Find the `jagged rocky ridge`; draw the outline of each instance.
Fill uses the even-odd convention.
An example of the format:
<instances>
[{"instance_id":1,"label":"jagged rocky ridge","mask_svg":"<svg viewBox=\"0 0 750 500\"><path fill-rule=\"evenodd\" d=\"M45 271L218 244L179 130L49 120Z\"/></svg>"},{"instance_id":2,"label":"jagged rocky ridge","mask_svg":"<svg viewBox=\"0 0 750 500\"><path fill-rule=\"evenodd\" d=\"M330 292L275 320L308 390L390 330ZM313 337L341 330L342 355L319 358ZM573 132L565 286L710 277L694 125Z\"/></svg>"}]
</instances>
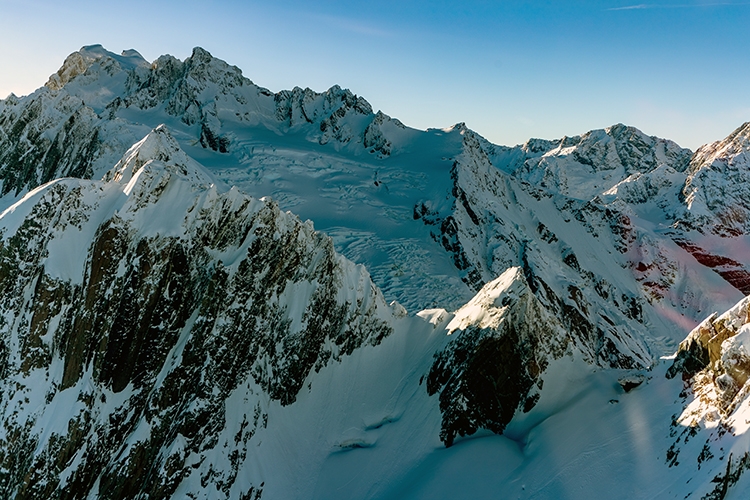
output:
<instances>
[{"instance_id":1,"label":"jagged rocky ridge","mask_svg":"<svg viewBox=\"0 0 750 500\"><path fill-rule=\"evenodd\" d=\"M216 459L220 441L241 427L249 438L266 431L275 404L285 408L270 425L278 430L295 410L321 398L315 372L340 380L348 359L368 359L366 345L379 344L373 352L396 353L381 343L424 342L419 360L392 384L435 409L439 418L424 432L448 445L484 429L516 435L515 423L539 418L559 395L548 388L563 364L639 373L660 366L658 357L675 349L683 334L713 310L724 310L748 290L743 194L745 125L725 141L692 152L622 125L556 141L533 140L516 147L494 146L461 124L442 130L415 131L373 109L365 100L336 86L321 95L306 88L273 93L246 80L239 70L197 48L185 62L166 55L149 64L133 50L119 56L93 45L71 55L46 86L30 96L0 101L0 170L6 206L30 191L24 200L5 214L8 255L6 345L9 395L5 405L28 409L44 399L55 408L75 392L73 427L40 435L53 410L43 412L36 425L8 419L14 447L38 441L33 459L9 465L5 492L77 496L72 486L114 497L149 493L155 499L197 490L221 496L280 495L282 481L247 464L279 453L265 444L265 455L250 453L244 437L223 442L230 459ZM404 301L412 312L428 306L447 307L406 318L399 306L392 313L364 274L334 254L331 242L267 202L222 189L220 178L258 196L270 194L282 205L313 219L345 254L368 265L387 296ZM276 243L239 261L247 228L261 222L283 228L256 235ZM83 232L75 245L81 258L70 259L56 235L36 219ZM183 199L171 207L174 183L186 186L215 215L203 217ZM168 122L175 140L159 127L113 169L109 169L127 149L161 121ZM233 423L227 408L237 391L244 392L241 414L251 419ZM342 439L335 447L346 450L374 447L371 438ZM30 380L50 368L39 387L49 387L25 403ZM61 180L35 191L38 185L61 176L99 178L105 183ZM366 435L400 419L391 413L364 429ZM143 463L151 464L146 477L124 478ZM110 437L105 417L126 422ZM294 252L286 252L307 239L321 242ZM103 441L121 451L105 460ZM368 361L384 379L388 364ZM111 417L113 398L127 417ZM171 206L168 216L154 216L156 206ZM102 340L85 337L86 331L105 332ZM96 429L84 437L81 422ZM407 454L407 467L421 459ZM299 464L325 463L308 457ZM85 194L94 185L104 194ZM277 284L259 289L265 278ZM17 462L18 452L1 458ZM210 168L195 167L192 156Z\"/></svg>"},{"instance_id":2,"label":"jagged rocky ridge","mask_svg":"<svg viewBox=\"0 0 750 500\"><path fill-rule=\"evenodd\" d=\"M487 273L494 257L461 255L455 248L472 246L453 240L463 224L476 225L473 219L451 215L450 200L462 197L461 174L472 161L494 166L492 176L515 179L513 190L533 191L561 199L558 206L583 202L589 211L604 209L615 229L628 237L648 232L658 255L673 241L744 294L749 288L748 262L729 255L728 249L704 242L702 228L712 227L705 216L717 220L713 234L738 237L722 221L743 218L741 183L706 174L715 171L719 156L742 175L741 130L716 147L723 153L712 156L700 150L691 161L691 153L673 143L621 125L555 141L533 140L514 148L494 146L461 126L420 133L373 109L364 99L336 86L321 94L298 88L273 94L243 77L241 72L197 47L185 62L166 55L149 64L133 50L118 56L94 45L72 54L44 88L21 100L13 96L0 104L0 170L4 193L19 193L60 176L99 178L133 143L162 122L167 122L182 146L204 163L220 165L218 175L256 196L271 195L285 207L312 219L332 236L344 254L367 265L387 295L415 308L442 306L459 307L488 280L510 265L521 265L516 257ZM447 240L440 241L458 269L435 268L441 249L418 237L412 238L410 251L399 251L400 233L414 234L402 228L405 207L437 212ZM633 261L644 300L669 294L674 269ZM465 280L467 287L444 287L423 277L446 273L446 278ZM372 232L372 216L367 212L357 214L362 203L391 225ZM739 200L706 215L704 197L716 208L725 198ZM311 182L313 189L300 188L299 176ZM646 232L632 223L639 219L647 220ZM720 195L729 188L740 190L728 198ZM376 256L362 245L377 245ZM481 213L481 209L469 208L465 215ZM654 236L653 225L665 226ZM247 169L226 168L237 163ZM643 277L637 266L648 267ZM678 313L689 314L693 304ZM728 307L734 297L718 305ZM419 293L427 298L414 301Z\"/></svg>"},{"instance_id":3,"label":"jagged rocky ridge","mask_svg":"<svg viewBox=\"0 0 750 500\"><path fill-rule=\"evenodd\" d=\"M712 314L693 330L681 344L673 362L665 374L669 378L680 376L685 383L682 411L674 416L672 437L677 437L666 455L671 467L692 455L697 455L698 463L709 462L719 454L727 456L726 466L714 467L716 474L712 480L716 485L701 498L725 498L733 488L742 491L738 484L746 486L750 462L747 431L750 420L750 317L750 298L745 298L723 314ZM687 445L695 437L699 444L705 441L699 454L695 445Z\"/></svg>"},{"instance_id":4,"label":"jagged rocky ridge","mask_svg":"<svg viewBox=\"0 0 750 500\"><path fill-rule=\"evenodd\" d=\"M58 180L35 190L5 212L0 279L4 292L3 407L4 423L1 483L6 494L19 498L45 497L78 498L85 491L102 498L124 498L147 494L151 498L167 498L208 485L227 496L261 494L264 480L236 483L250 440L259 428L268 426L268 402L291 406L305 383L312 389L311 374L366 345L378 345L392 332L404 310L389 308L363 269L334 254L332 242L269 201L257 200L216 185L211 175L185 154L162 126L132 147L102 181ZM449 447L457 436L473 435L480 427L501 433L518 410L531 411L538 400L546 367L563 356L587 355L589 339L580 337L536 299L522 269L510 268L454 315L442 310L442 327L456 340L436 344L433 365L423 373L428 394L440 393L440 439ZM247 383L243 420L228 465L211 462L217 439L231 425L225 401ZM66 427L54 423L56 409L69 403L75 401ZM37 449L33 456L20 453L23 446Z\"/></svg>"},{"instance_id":5,"label":"jagged rocky ridge","mask_svg":"<svg viewBox=\"0 0 750 500\"><path fill-rule=\"evenodd\" d=\"M406 319L400 306L387 307L365 271L335 254L331 241L269 201L257 200L216 185L211 175L181 151L163 126L132 147L101 181L57 180L32 192L0 216L4 224L0 281L4 291L3 382L2 489L14 498L79 498L90 493L100 498L173 498L187 491L215 491L226 497L259 498L267 484L262 475L237 478L248 459L248 445L257 431L278 425L268 417L270 404L293 405L305 384L312 391L314 373L366 346L378 345ZM552 361L587 350L586 339L578 338L536 299L521 269L512 267L453 315L443 310L435 326L454 335L426 350L422 367L428 394L440 393L440 439L447 445L482 428L502 433L518 409L529 413L539 399L545 370ZM245 393L240 428L232 431L228 402L238 390ZM235 433L228 462L215 458L221 435ZM67 424L56 421L56 412L66 407ZM35 454L22 454L24 448L35 448Z\"/></svg>"},{"instance_id":6,"label":"jagged rocky ridge","mask_svg":"<svg viewBox=\"0 0 750 500\"><path fill-rule=\"evenodd\" d=\"M440 408L443 415L442 420L441 438L447 446L451 446L457 435L463 436L470 435L483 428L501 434L518 409L528 413L539 399L544 382L542 375L550 362L570 353L577 339L567 331L566 327L538 301L520 268L511 268L483 288L476 297L456 312L455 316L446 327L449 333L460 332L449 346L435 355L435 360L426 379L427 390L431 395L440 392Z\"/></svg>"},{"instance_id":7,"label":"jagged rocky ridge","mask_svg":"<svg viewBox=\"0 0 750 500\"><path fill-rule=\"evenodd\" d=\"M114 155L120 156L129 145L103 130L129 133L131 138L143 130L143 125L126 119L129 111L146 112L156 109L179 120L202 146L225 154L230 147L231 135L222 130L227 121L251 126L261 124L284 130L307 128L309 137L324 145L332 139L344 145L355 137L366 148L384 155L389 154L390 143L379 129L392 120L381 112L375 116L368 102L336 86L322 94L299 88L274 94L243 77L239 69L211 56L207 51L197 47L185 62L165 55L150 64L134 51L128 51L120 56L107 52L100 46L91 46L71 54L43 88L22 101L13 96L5 100L0 111L0 127L3 131L0 143L0 168L3 194L11 192L18 193L62 176L97 177L109 168ZM103 86L108 87L108 92L96 92Z\"/></svg>"},{"instance_id":8,"label":"jagged rocky ridge","mask_svg":"<svg viewBox=\"0 0 750 500\"><path fill-rule=\"evenodd\" d=\"M390 332L388 307L362 267L346 261L334 252L331 240L268 201L251 199L235 190L218 189L204 170L184 154L162 126L135 145L102 181L58 180L32 192L2 215L4 237L0 251L0 285L2 289L2 432L0 438L0 488L8 498L79 498L90 490L99 498L168 498L204 459L201 453L216 446L217 433L228 424L224 400L249 380L260 394L250 406L237 440L245 443L258 427L267 425L264 395L285 405L293 404L308 375L362 345L378 345ZM210 470L200 477L232 497L237 470ZM54 409L73 404L69 422L55 422ZM245 496L263 488L254 484Z\"/></svg>"}]
</instances>

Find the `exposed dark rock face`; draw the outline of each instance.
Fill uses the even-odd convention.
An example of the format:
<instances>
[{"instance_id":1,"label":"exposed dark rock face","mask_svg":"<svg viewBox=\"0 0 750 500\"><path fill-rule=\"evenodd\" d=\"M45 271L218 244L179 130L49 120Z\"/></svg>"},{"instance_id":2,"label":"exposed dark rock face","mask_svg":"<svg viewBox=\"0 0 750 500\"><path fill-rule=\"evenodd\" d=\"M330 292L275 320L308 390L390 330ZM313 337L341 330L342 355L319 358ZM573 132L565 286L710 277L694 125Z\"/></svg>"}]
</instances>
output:
<instances>
[{"instance_id":1,"label":"exposed dark rock face","mask_svg":"<svg viewBox=\"0 0 750 500\"><path fill-rule=\"evenodd\" d=\"M376 345L392 331L379 312L386 306L364 271L335 254L331 240L269 202L259 202L233 191L218 193L215 188L190 182L185 172L199 167L184 163L164 129L157 130L140 147L154 156L133 153L110 178L134 176L129 195L122 199L124 184L66 180L48 186L20 210L28 210L16 232L0 241L0 309L3 317L0 408L6 417L0 444L0 491L7 498L82 498L93 492L100 498L169 498L217 444L217 436L227 425L224 401L242 384L255 384L262 393L286 406L293 403L309 374L367 344ZM254 419L245 423L235 445L233 467L204 471L201 480L229 497L260 497L261 483L241 491L235 482L242 454L256 429L267 424L266 399L258 396ZM30 385L42 381L51 388L44 398L51 406L75 393L76 416L65 429L45 436L38 431L32 402L24 398ZM44 270L51 246L72 231L92 232L80 276L62 277ZM161 213L161 230L143 231L142 219ZM120 203L118 212L102 217L95 207ZM188 210L172 212L175 193ZM21 450L39 448L43 452L29 455Z\"/></svg>"},{"instance_id":2,"label":"exposed dark rock face","mask_svg":"<svg viewBox=\"0 0 750 500\"><path fill-rule=\"evenodd\" d=\"M741 477L750 470L750 453L745 452L741 457L736 459L730 454L727 461L726 469L723 474L718 475L711 481L717 485L713 491L703 496L701 500L723 500L734 486L738 483Z\"/></svg>"},{"instance_id":3,"label":"exposed dark rock face","mask_svg":"<svg viewBox=\"0 0 750 500\"><path fill-rule=\"evenodd\" d=\"M483 428L501 434L534 385L536 379L529 373L530 369L540 370L538 366L526 367L525 362L533 358L535 345L523 341L511 325L498 337L474 328L464 330L450 348L438 355L427 379L427 390L431 395L440 392L440 407L443 417L441 438L447 447L452 445L457 435L462 436L474 434L478 429Z\"/></svg>"},{"instance_id":4,"label":"exposed dark rock face","mask_svg":"<svg viewBox=\"0 0 750 500\"><path fill-rule=\"evenodd\" d=\"M48 90L42 89L31 104L25 107L10 106L0 113L0 178L2 182L2 195L12 192L17 195L25 188L32 188L59 177L86 177L92 175L91 163L99 147L99 137L95 127L96 113L79 99L71 96L53 96ZM49 113L49 107L56 113Z\"/></svg>"},{"instance_id":5,"label":"exposed dark rock face","mask_svg":"<svg viewBox=\"0 0 750 500\"><path fill-rule=\"evenodd\" d=\"M554 320L565 327L593 363L620 368L646 367L651 363L651 356L643 340L647 335L643 310L644 298L631 293L616 293L604 277L588 269L591 265L580 262L573 247L578 241L564 241L555 234L553 226L542 222L534 208L528 207L534 215L527 218L524 205L533 206L554 203L567 223L580 227L586 238L611 241L612 250L623 254L634 244L635 238L627 224L628 216L597 204L550 194L523 183L492 165L485 143L471 131L465 130L462 152L454 164L451 174L453 182L451 213L438 213L428 207L429 203L423 202L414 207L414 217L433 227L432 235L451 255L465 282L477 290L509 267L518 266L523 270L528 287Z\"/></svg>"},{"instance_id":6,"label":"exposed dark rock face","mask_svg":"<svg viewBox=\"0 0 750 500\"><path fill-rule=\"evenodd\" d=\"M631 220L631 212L621 204L607 204L599 198L587 200L576 199L579 187L565 184L564 154L557 164L552 156L555 148L567 148L568 155L578 152L572 160L598 174L610 170L615 177L650 175L654 169L668 169L669 176L685 170L691 153L670 142L647 137L633 128L618 126L581 137L565 139L560 143L529 144L527 154L550 153L546 160L527 161L524 167L492 164L501 161L520 161L511 153L488 144L470 131L464 130L463 153L457 157L451 172L453 204L449 212L436 211L434 201L423 201L414 206L413 217L431 227L434 238L451 254L466 283L478 290L509 266L519 266L528 290L525 300L535 306L508 305L513 310L496 330L471 326L459 333L446 349L437 355L426 385L430 394L439 393L443 422L441 437L448 446L459 436L471 434L481 427L501 433L516 411L533 408L536 385L541 386L546 365L569 349L581 352L589 362L606 367L641 370L653 362L647 342L652 318L649 305L671 293L678 271L660 255L660 247L642 234ZM614 262L622 255L621 266L641 283L642 289L617 290L599 270L598 262L579 258L582 240L589 238L598 245L605 244ZM631 199L650 185L655 197L665 189L657 178L646 177L624 194ZM649 264L630 262L644 244L655 245ZM540 188L523 181L536 176L541 168L551 184ZM558 215L549 219L543 215L551 204ZM576 227L579 240L570 239L571 227ZM700 370L699 352L695 361L685 361ZM535 215L527 217L524 208Z\"/></svg>"},{"instance_id":7,"label":"exposed dark rock face","mask_svg":"<svg viewBox=\"0 0 750 500\"><path fill-rule=\"evenodd\" d=\"M626 351L625 346L640 347L634 338L618 337L618 330L605 331L588 319L588 311L581 308L585 300L578 289L570 288L569 293L576 307L557 297L548 284L525 268L511 268L483 288L471 302L457 312L448 329L453 331L451 341L445 349L437 353L427 379L426 389L431 396L438 393L442 419L441 438L447 447L452 445L457 436L471 435L481 428L501 434L517 411L528 412L535 406L544 383L545 373L550 363L563 357L581 354L593 363L627 369L641 369L647 366L645 357L638 357L638 351ZM637 321L640 313L634 304L630 319Z\"/></svg>"},{"instance_id":8,"label":"exposed dark rock face","mask_svg":"<svg viewBox=\"0 0 750 500\"><path fill-rule=\"evenodd\" d=\"M512 268L484 287L470 303L458 311L448 328L453 331L452 340L445 349L436 354L426 381L426 388L430 395L438 393L442 418L441 440L448 446L452 445L456 437L470 435L482 428L501 434L518 409L529 412L537 402L543 383L543 374L550 362L563 356L571 347L570 338L560 322L549 313L533 294L520 268Z\"/></svg>"},{"instance_id":9,"label":"exposed dark rock face","mask_svg":"<svg viewBox=\"0 0 750 500\"><path fill-rule=\"evenodd\" d=\"M419 411L441 411L440 439L447 447L482 428L502 434L516 413L533 411L556 363L567 356L587 369L641 370L652 366L673 340L664 334L672 323L688 324L717 299L696 297L712 270L742 293L750 293L750 276L743 255L721 254L703 248L729 248L748 231L747 152L750 126L744 125L726 140L691 152L623 125L553 141L533 140L514 148L492 145L462 124L446 130L411 131L338 85L322 93L299 88L274 94L243 77L241 71L197 47L185 62L166 55L150 64L131 50L119 57L95 46L72 54L44 88L29 97L0 100L0 194L18 195L65 175L33 193L3 214L0 246L0 498L191 498L200 495L258 500L268 488L253 451L272 431L276 415L286 417L332 387L318 381L345 357L359 370L366 346L377 346L378 376L405 359L410 363L399 392L429 402ZM405 349L382 361L382 342L398 325L365 271L335 254L331 241L268 200L257 200L215 185L214 177L191 160L162 127L132 149L97 183L80 179L101 176L157 119L171 122L191 155L216 161L216 175L249 175L277 195L304 205L313 189L283 190L306 175L341 212L365 204L388 223L370 233L385 241L383 226L400 231L388 243L404 243L411 228L433 237L393 253L406 268L413 248L447 261L448 282L478 292L451 320L429 341L387 345L428 347L418 355ZM672 424L676 444L666 453L668 466L676 466L681 443L701 432L691 418L715 416L726 433L731 412L749 395L750 359L738 339L747 319L710 317L680 347L668 377L680 376L701 403ZM374 431L401 418L388 411L360 429L368 437L334 441L331 453L377 451ZM717 498L725 496L747 468L747 455L736 461L729 456L725 473L715 476ZM620 395L641 386L647 377L631 374L611 382ZM396 305L396 315L420 335L428 328ZM719 452L707 442L696 458L705 467ZM429 399L414 380L423 373ZM439 273L433 288L449 289ZM238 160L241 168L225 167L227 159ZM359 244L370 237L347 236ZM386 275L397 282L400 270Z\"/></svg>"},{"instance_id":10,"label":"exposed dark rock face","mask_svg":"<svg viewBox=\"0 0 750 500\"><path fill-rule=\"evenodd\" d=\"M671 379L680 373L685 380L688 380L696 374L709 366L710 360L709 354L706 343L702 342L695 338L688 338L681 345L677 353L675 360L668 370L666 376Z\"/></svg>"},{"instance_id":11,"label":"exposed dark rock face","mask_svg":"<svg viewBox=\"0 0 750 500\"><path fill-rule=\"evenodd\" d=\"M383 132L383 126L387 123L391 123L400 128L405 128L401 122L392 119L379 110L372 121L367 127L364 132L363 139L363 146L372 152L377 154L382 158L387 157L391 154L392 148L391 142Z\"/></svg>"}]
</instances>

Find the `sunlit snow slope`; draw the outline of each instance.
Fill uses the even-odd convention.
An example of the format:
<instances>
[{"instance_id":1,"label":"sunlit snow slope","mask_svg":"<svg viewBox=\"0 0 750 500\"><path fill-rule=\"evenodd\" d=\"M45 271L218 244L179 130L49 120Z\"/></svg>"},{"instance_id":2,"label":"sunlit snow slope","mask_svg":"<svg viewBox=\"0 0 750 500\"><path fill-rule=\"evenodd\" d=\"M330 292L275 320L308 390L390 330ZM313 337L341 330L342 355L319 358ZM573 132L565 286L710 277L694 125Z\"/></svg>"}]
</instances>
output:
<instances>
[{"instance_id":1,"label":"sunlit snow slope","mask_svg":"<svg viewBox=\"0 0 750 500\"><path fill-rule=\"evenodd\" d=\"M533 139L514 147L493 145L462 124L424 131L411 129L338 85L322 93L300 88L274 93L243 77L241 71L197 47L185 62L166 55L149 64L133 49L118 56L97 45L73 53L43 87L31 95L0 100L0 289L0 496L11 498L744 498L750 490L747 430L748 358L746 293L750 292L748 125L695 153L622 124L556 140Z\"/></svg>"}]
</instances>

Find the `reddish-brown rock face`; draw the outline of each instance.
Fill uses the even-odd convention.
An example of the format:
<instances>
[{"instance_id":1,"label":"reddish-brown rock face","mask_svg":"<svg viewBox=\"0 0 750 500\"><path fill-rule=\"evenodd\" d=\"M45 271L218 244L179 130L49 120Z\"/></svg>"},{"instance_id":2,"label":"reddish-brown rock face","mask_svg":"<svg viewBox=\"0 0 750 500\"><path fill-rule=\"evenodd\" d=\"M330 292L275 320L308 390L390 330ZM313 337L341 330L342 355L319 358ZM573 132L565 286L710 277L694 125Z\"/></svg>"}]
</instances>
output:
<instances>
[{"instance_id":1,"label":"reddish-brown rock face","mask_svg":"<svg viewBox=\"0 0 750 500\"><path fill-rule=\"evenodd\" d=\"M711 269L718 274L734 287L746 295L750 295L750 272L742 263L725 256L713 254L704 250L697 245L681 239L675 239L676 243L691 254L699 263Z\"/></svg>"}]
</instances>

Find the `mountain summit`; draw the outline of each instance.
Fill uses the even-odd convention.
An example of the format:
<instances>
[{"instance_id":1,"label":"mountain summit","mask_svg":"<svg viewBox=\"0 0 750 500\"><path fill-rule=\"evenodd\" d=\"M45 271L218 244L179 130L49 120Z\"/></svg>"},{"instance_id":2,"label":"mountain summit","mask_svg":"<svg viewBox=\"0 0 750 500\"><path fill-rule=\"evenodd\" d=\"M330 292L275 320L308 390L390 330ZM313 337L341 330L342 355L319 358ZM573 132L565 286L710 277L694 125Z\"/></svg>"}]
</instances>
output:
<instances>
[{"instance_id":1,"label":"mountain summit","mask_svg":"<svg viewBox=\"0 0 750 500\"><path fill-rule=\"evenodd\" d=\"M692 151L622 124L559 139L531 139L519 146L494 145L463 124L425 130L410 128L339 85L322 92L297 87L275 93L253 83L239 70L198 47L184 61L165 54L149 64L133 49L116 55L95 44L72 53L39 91L0 102L0 496L10 498L439 498L500 496L526 498L718 498L747 496L750 462L746 293L750 293L750 254L746 123L726 139Z\"/></svg>"}]
</instances>

